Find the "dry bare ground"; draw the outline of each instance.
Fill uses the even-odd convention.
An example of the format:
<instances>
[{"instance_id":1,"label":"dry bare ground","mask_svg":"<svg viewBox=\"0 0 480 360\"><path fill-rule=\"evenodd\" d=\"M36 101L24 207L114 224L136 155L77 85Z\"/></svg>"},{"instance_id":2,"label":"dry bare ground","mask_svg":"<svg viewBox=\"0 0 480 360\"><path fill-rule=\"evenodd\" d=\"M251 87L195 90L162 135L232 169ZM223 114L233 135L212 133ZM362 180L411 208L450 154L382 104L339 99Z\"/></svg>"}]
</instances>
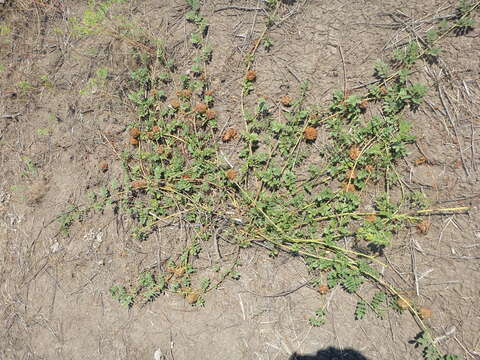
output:
<instances>
[{"instance_id":1,"label":"dry bare ground","mask_svg":"<svg viewBox=\"0 0 480 360\"><path fill-rule=\"evenodd\" d=\"M127 126L138 117L128 97L131 71L136 68L131 41L115 32L115 22L96 35L74 36L72 18L82 18L88 8L87 2L51 0L0 0L0 163L4 174L0 179L0 359L294 359L310 353L312 359L334 359L332 353L318 351L333 346L341 359L419 359L422 351L409 343L420 330L411 314L389 311L382 320L372 313L357 322L353 316L358 298L336 287L323 297L305 282L310 278L301 258L282 253L273 259L263 247L242 248L212 233L199 256L197 267L199 277L214 276L212 261L226 267L239 262L240 280L226 279L217 290L205 294L205 306L191 306L183 297L168 292L143 306L123 307L108 293L113 284L131 282L142 270L159 267L184 249L194 231L184 221L174 221L159 228L145 242L132 239L133 220L109 209L71 224L68 235L60 231L58 217L71 204L86 205L88 193L124 176L118 153L128 145ZM429 232L412 227L402 230L381 256L395 275L391 280L419 305L432 309L432 316L425 320L442 351L480 360L480 151L480 26L465 34L445 37L441 43L442 53L437 63L420 63L414 76L430 88L418 111L403 114L412 122L416 141L409 146L409 153L396 167L405 188L424 192L433 208L469 207L469 211L429 217ZM256 51L255 66L258 77L255 92L269 99L277 99L288 93L297 97L301 81L312 83L306 102L328 106L334 89L355 88L371 82L374 62L431 25L438 18L454 14L456 1L332 1L300 0L280 2L274 24L267 34L274 46ZM266 1L203 0L200 11L209 21L208 39L214 51L208 74L215 97L219 128L244 126L239 105L245 69L244 59L266 27ZM185 18L188 8L184 0L134 0L113 4L108 17L121 16L144 38L164 39L168 53L180 70L191 67L190 25ZM307 321L320 306L327 308L326 324L317 328ZM238 161L236 142L220 144L226 157ZM320 147L325 139L320 134L316 144ZM104 78L99 69L109 70ZM372 196L383 189L372 189Z\"/></svg>"}]
</instances>

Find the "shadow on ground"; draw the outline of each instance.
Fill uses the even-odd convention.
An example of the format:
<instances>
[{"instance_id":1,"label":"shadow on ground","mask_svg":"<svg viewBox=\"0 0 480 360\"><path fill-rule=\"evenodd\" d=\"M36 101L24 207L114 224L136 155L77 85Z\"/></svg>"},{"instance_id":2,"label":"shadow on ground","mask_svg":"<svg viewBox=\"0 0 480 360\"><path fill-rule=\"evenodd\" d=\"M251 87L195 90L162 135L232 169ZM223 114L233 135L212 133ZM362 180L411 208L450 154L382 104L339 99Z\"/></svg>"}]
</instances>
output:
<instances>
[{"instance_id":1,"label":"shadow on ground","mask_svg":"<svg viewBox=\"0 0 480 360\"><path fill-rule=\"evenodd\" d=\"M359 352L355 350L351 349L339 349L332 347L327 348L319 351L315 354L311 355L301 355L294 352L288 360L369 360Z\"/></svg>"}]
</instances>

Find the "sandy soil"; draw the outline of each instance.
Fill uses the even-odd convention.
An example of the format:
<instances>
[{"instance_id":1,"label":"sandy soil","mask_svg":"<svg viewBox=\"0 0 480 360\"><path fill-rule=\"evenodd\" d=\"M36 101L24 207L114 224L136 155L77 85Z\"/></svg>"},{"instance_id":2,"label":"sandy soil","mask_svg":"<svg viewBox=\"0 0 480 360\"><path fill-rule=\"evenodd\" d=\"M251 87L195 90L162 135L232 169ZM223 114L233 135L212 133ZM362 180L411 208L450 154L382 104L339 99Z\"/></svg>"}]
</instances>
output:
<instances>
[{"instance_id":1,"label":"sandy soil","mask_svg":"<svg viewBox=\"0 0 480 360\"><path fill-rule=\"evenodd\" d=\"M188 230L176 223L162 228L143 243L131 239L132 220L109 210L73 223L67 236L61 233L57 218L71 204L86 204L87 193L123 176L116 152L126 145L126 127L137 115L127 97L130 72L135 66L127 40L104 33L76 38L72 33L72 17L81 17L88 5L78 1L8 0L0 3L0 163L4 174L0 178L0 359L161 359L221 359L302 359L301 355L312 354L310 359L333 359L334 353L316 352L333 346L346 359L420 359L421 351L409 343L420 330L410 314L389 313L384 320L370 314L365 320L355 321L353 314L357 299L337 289L322 298L307 285L285 296L270 297L297 287L309 278L301 260L282 254L273 260L263 248L250 248L238 254L234 245L220 242L225 267L238 259L240 280L226 280L218 290L207 294L205 307L193 307L176 294L165 294L148 304L127 309L110 297L109 288L117 282L126 282L151 265L164 261L188 239ZM443 350L463 355L467 359L480 359L480 155L478 151L480 136L480 31L478 27L464 36L448 36L442 43L443 53L438 64L422 64L416 76L430 87L426 101L417 112L404 114L412 122L417 140L407 157L397 166L405 187L425 192L433 207L471 207L465 214L430 217L431 227L425 236L414 229L401 233L385 254L385 259L398 274L399 285L420 304L430 307L434 314L427 322ZM387 55L392 48L412 36L410 23L453 13L454 1L322 1L301 0L280 5L280 19L269 33L273 46L270 51L259 50L256 57L257 92L276 99L289 90L294 96L303 80L311 81L310 103L327 104L334 89L344 87L344 70L348 87L355 87L371 81L374 61ZM266 19L263 1L204 0L201 11L210 23L209 39L215 51L209 73L216 95L220 126L241 123L238 103L244 70L243 57L264 29ZM165 40L169 55L184 69L190 65L184 0L142 0L116 4L111 15L123 16L149 36ZM320 304L326 304L329 311L325 326L310 327L308 319ZM208 244L199 259L199 276L211 273L208 264L215 255L214 245ZM386 13L404 13L405 26L391 27L394 22ZM108 77L102 82L93 83L98 68L108 68ZM224 145L224 152L233 158L238 150L233 143ZM109 163L107 172L98 167L102 161Z\"/></svg>"}]
</instances>

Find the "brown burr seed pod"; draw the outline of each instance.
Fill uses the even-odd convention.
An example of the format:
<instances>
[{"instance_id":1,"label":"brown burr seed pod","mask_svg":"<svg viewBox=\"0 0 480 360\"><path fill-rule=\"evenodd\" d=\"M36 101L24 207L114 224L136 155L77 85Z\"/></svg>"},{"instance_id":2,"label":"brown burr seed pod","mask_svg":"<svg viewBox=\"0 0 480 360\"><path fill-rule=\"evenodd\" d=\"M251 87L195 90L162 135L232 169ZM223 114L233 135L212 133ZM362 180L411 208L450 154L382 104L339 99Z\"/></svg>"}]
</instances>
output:
<instances>
[{"instance_id":1,"label":"brown burr seed pod","mask_svg":"<svg viewBox=\"0 0 480 360\"><path fill-rule=\"evenodd\" d=\"M359 158L360 154L360 149L355 145L351 147L349 151L349 157L353 160L357 160Z\"/></svg>"},{"instance_id":2,"label":"brown burr seed pod","mask_svg":"<svg viewBox=\"0 0 480 360\"><path fill-rule=\"evenodd\" d=\"M133 188L136 189L141 189L146 187L147 185L147 181L143 179L139 179L141 180L135 180L130 183Z\"/></svg>"},{"instance_id":3,"label":"brown burr seed pod","mask_svg":"<svg viewBox=\"0 0 480 360\"><path fill-rule=\"evenodd\" d=\"M344 183L342 187L345 192L355 192L355 186L353 184L349 183Z\"/></svg>"},{"instance_id":4,"label":"brown burr seed pod","mask_svg":"<svg viewBox=\"0 0 480 360\"><path fill-rule=\"evenodd\" d=\"M377 216L376 214L370 214L366 216L365 219L366 221L370 222L374 222L376 220Z\"/></svg>"},{"instance_id":5,"label":"brown burr seed pod","mask_svg":"<svg viewBox=\"0 0 480 360\"><path fill-rule=\"evenodd\" d=\"M403 310L407 310L411 305L412 307L412 302L407 298L398 298L396 301L397 306L401 309Z\"/></svg>"},{"instance_id":6,"label":"brown burr seed pod","mask_svg":"<svg viewBox=\"0 0 480 360\"><path fill-rule=\"evenodd\" d=\"M139 136L140 138L141 133L139 129L135 127L130 129L129 133L131 137L137 139Z\"/></svg>"},{"instance_id":7,"label":"brown burr seed pod","mask_svg":"<svg viewBox=\"0 0 480 360\"><path fill-rule=\"evenodd\" d=\"M246 74L246 80L251 81L255 81L257 76L255 70L248 70Z\"/></svg>"},{"instance_id":8,"label":"brown burr seed pod","mask_svg":"<svg viewBox=\"0 0 480 360\"><path fill-rule=\"evenodd\" d=\"M421 319L425 320L426 319L431 318L432 314L432 310L428 308L424 307L421 307L418 311L418 313Z\"/></svg>"},{"instance_id":9,"label":"brown burr seed pod","mask_svg":"<svg viewBox=\"0 0 480 360\"><path fill-rule=\"evenodd\" d=\"M207 105L200 103L195 106L194 111L195 112L199 114L204 114L207 110L208 109Z\"/></svg>"},{"instance_id":10,"label":"brown burr seed pod","mask_svg":"<svg viewBox=\"0 0 480 360\"><path fill-rule=\"evenodd\" d=\"M419 233L424 234L428 233L431 223L427 220L423 219L425 220L423 220L416 225L418 226L416 226Z\"/></svg>"},{"instance_id":11,"label":"brown burr seed pod","mask_svg":"<svg viewBox=\"0 0 480 360\"><path fill-rule=\"evenodd\" d=\"M307 140L311 141L316 140L317 136L317 131L315 128L311 127L306 127L304 131L304 138Z\"/></svg>"},{"instance_id":12,"label":"brown burr seed pod","mask_svg":"<svg viewBox=\"0 0 480 360\"><path fill-rule=\"evenodd\" d=\"M280 102L285 106L290 106L292 102L292 98L290 96L286 95L280 98Z\"/></svg>"},{"instance_id":13,"label":"brown burr seed pod","mask_svg":"<svg viewBox=\"0 0 480 360\"><path fill-rule=\"evenodd\" d=\"M210 120L214 119L216 118L216 114L215 110L211 109L208 109L205 114L207 119Z\"/></svg>"},{"instance_id":14,"label":"brown burr seed pod","mask_svg":"<svg viewBox=\"0 0 480 360\"><path fill-rule=\"evenodd\" d=\"M208 90L205 92L206 97L207 96L213 96L214 94L214 90L210 90L212 89Z\"/></svg>"},{"instance_id":15,"label":"brown burr seed pod","mask_svg":"<svg viewBox=\"0 0 480 360\"><path fill-rule=\"evenodd\" d=\"M176 96L180 98L188 98L192 95L192 91L189 89L184 89L176 91Z\"/></svg>"},{"instance_id":16,"label":"brown burr seed pod","mask_svg":"<svg viewBox=\"0 0 480 360\"><path fill-rule=\"evenodd\" d=\"M187 302L191 305L194 305L198 300L200 296L199 292L193 291L188 294L187 294L185 298Z\"/></svg>"},{"instance_id":17,"label":"brown burr seed pod","mask_svg":"<svg viewBox=\"0 0 480 360\"><path fill-rule=\"evenodd\" d=\"M222 137L222 141L225 142L227 142L233 139L237 134L237 130L233 128L228 128L224 133Z\"/></svg>"},{"instance_id":18,"label":"brown burr seed pod","mask_svg":"<svg viewBox=\"0 0 480 360\"><path fill-rule=\"evenodd\" d=\"M418 158L414 162L416 166L419 166L423 164L428 163L428 159L426 157L422 156Z\"/></svg>"},{"instance_id":19,"label":"brown burr seed pod","mask_svg":"<svg viewBox=\"0 0 480 360\"><path fill-rule=\"evenodd\" d=\"M365 166L365 170L368 172L372 172L374 169L373 165L369 165L371 164Z\"/></svg>"},{"instance_id":20,"label":"brown burr seed pod","mask_svg":"<svg viewBox=\"0 0 480 360\"><path fill-rule=\"evenodd\" d=\"M236 178L237 174L237 173L234 169L231 169L227 170L225 174L228 179L230 180L234 180Z\"/></svg>"},{"instance_id":21,"label":"brown burr seed pod","mask_svg":"<svg viewBox=\"0 0 480 360\"><path fill-rule=\"evenodd\" d=\"M185 274L186 270L185 267L181 266L177 266L172 270L173 274L177 277L181 277Z\"/></svg>"},{"instance_id":22,"label":"brown burr seed pod","mask_svg":"<svg viewBox=\"0 0 480 360\"><path fill-rule=\"evenodd\" d=\"M318 288L318 292L322 295L324 295L328 293L329 292L329 288L328 285L324 284L320 284Z\"/></svg>"},{"instance_id":23,"label":"brown burr seed pod","mask_svg":"<svg viewBox=\"0 0 480 360\"><path fill-rule=\"evenodd\" d=\"M363 111L367 111L366 110L368 107L368 101L369 100L365 99L359 104L359 108Z\"/></svg>"},{"instance_id":24,"label":"brown burr seed pod","mask_svg":"<svg viewBox=\"0 0 480 360\"><path fill-rule=\"evenodd\" d=\"M357 175L356 171L353 169L349 170L348 170L346 174L347 179L355 179Z\"/></svg>"},{"instance_id":25,"label":"brown burr seed pod","mask_svg":"<svg viewBox=\"0 0 480 360\"><path fill-rule=\"evenodd\" d=\"M178 109L180 106L181 105L179 100L175 99L174 99L170 101L170 106L174 109Z\"/></svg>"},{"instance_id":26,"label":"brown burr seed pod","mask_svg":"<svg viewBox=\"0 0 480 360\"><path fill-rule=\"evenodd\" d=\"M134 137L130 137L130 144L135 146L139 145L139 141L138 139Z\"/></svg>"}]
</instances>

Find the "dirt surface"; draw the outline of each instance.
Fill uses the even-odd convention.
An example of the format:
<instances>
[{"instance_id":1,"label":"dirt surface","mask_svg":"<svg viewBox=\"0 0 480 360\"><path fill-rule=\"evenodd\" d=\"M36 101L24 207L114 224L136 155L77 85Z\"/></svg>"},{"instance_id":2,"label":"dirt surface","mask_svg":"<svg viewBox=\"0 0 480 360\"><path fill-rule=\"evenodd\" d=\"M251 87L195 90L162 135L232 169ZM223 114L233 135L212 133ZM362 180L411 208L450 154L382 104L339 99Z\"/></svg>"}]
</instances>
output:
<instances>
[{"instance_id":1,"label":"dirt surface","mask_svg":"<svg viewBox=\"0 0 480 360\"><path fill-rule=\"evenodd\" d=\"M127 97L130 73L135 66L128 40L105 33L80 37L72 36L72 17L81 17L88 5L75 1L0 1L0 164L4 174L0 178L0 359L143 359L183 359L291 359L331 347L356 350L368 359L420 359L421 351L409 343L420 330L411 315L391 312L382 320L371 314L361 321L355 321L353 314L357 299L337 288L324 297L308 286L298 287L308 280L308 272L300 259L283 254L273 259L260 246L238 252L234 245L219 241L224 266L240 261L240 280L226 280L218 290L207 293L205 307L192 307L181 296L166 293L147 305L124 308L108 294L112 284L128 281L146 268L159 266L189 240L190 230L178 222L162 227L145 242L134 241L129 232L133 224L127 216L108 211L73 223L67 236L61 232L57 218L72 204L86 204L87 193L123 176L118 152L127 145L126 126L138 116ZM429 86L428 96L417 112L404 114L412 122L417 140L397 169L406 188L419 190L426 194L433 208L469 206L468 213L430 217L431 227L426 235L414 229L400 233L392 246L385 251L385 260L399 276L396 284L419 303L432 309L434 315L427 321L443 350L480 360L480 152L480 31L478 27L464 36L449 36L442 41L443 52L437 64L422 64L415 76ZM258 76L256 92L275 99L288 92L295 96L302 81L309 80L312 85L307 102L327 105L333 90L344 88L344 74L349 89L372 81L373 64L411 36L407 23L451 14L456 4L452 1L322 1L301 0L282 3L278 23L268 32L273 45L270 51L258 50L255 62ZM201 10L210 23L208 38L215 49L209 75L215 91L220 128L242 123L239 102L244 72L244 57L265 28L264 1L204 0ZM168 53L182 70L190 66L185 2L181 0L149 1L130 1L112 6L112 16L122 16L148 36L165 41ZM199 274L211 276L210 264L219 261L214 243L207 243L199 259ZM319 305L327 304L328 314L325 326L310 327L308 319ZM388 27L395 22L386 13L404 13L405 26ZM236 162L235 142L222 145L224 153ZM108 68L108 76L95 82L98 68ZM342 358L361 359L345 350ZM103 160L109 165L105 172L99 166Z\"/></svg>"}]
</instances>

